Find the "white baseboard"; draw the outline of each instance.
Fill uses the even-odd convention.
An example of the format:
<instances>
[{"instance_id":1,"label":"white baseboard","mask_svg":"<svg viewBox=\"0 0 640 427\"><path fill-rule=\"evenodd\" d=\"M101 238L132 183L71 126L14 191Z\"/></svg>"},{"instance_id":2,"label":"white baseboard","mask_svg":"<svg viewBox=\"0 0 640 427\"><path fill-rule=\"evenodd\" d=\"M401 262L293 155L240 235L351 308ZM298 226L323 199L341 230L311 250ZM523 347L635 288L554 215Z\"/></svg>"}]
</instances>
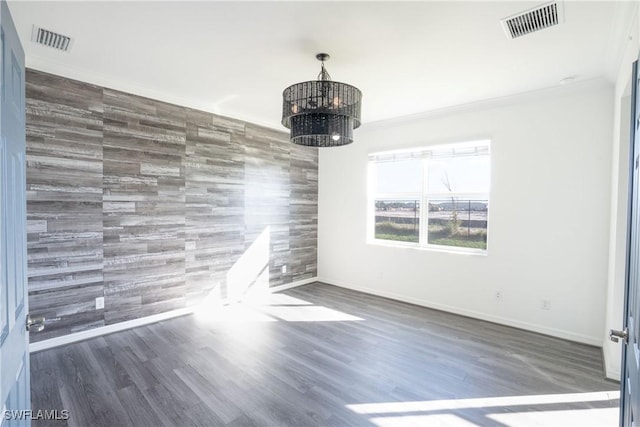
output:
<instances>
[{"instance_id":1,"label":"white baseboard","mask_svg":"<svg viewBox=\"0 0 640 427\"><path fill-rule=\"evenodd\" d=\"M29 344L29 349L30 353L36 352L100 336L153 323L168 319L182 316L194 313L195 307L188 307L154 315L113 324L82 331Z\"/></svg>"},{"instance_id":2,"label":"white baseboard","mask_svg":"<svg viewBox=\"0 0 640 427\"><path fill-rule=\"evenodd\" d=\"M96 337L158 322L169 319L186 315L193 314L198 307L196 306L191 306L154 315L95 328L33 343L29 344L29 352L33 353ZM271 292L278 292L300 286L315 282L317 279L315 277L269 288Z\"/></svg>"},{"instance_id":3,"label":"white baseboard","mask_svg":"<svg viewBox=\"0 0 640 427\"><path fill-rule=\"evenodd\" d=\"M539 333L572 341L595 346L600 348L602 345L602 339L572 332L507 318L496 316L490 314L442 304L394 293L351 284L336 280L324 277L319 277L317 281L332 285L382 297L438 310L504 325Z\"/></svg>"},{"instance_id":4,"label":"white baseboard","mask_svg":"<svg viewBox=\"0 0 640 427\"><path fill-rule=\"evenodd\" d=\"M611 380L617 381L621 381L621 373L619 370L615 370L610 368L607 369L605 365L605 378Z\"/></svg>"}]
</instances>

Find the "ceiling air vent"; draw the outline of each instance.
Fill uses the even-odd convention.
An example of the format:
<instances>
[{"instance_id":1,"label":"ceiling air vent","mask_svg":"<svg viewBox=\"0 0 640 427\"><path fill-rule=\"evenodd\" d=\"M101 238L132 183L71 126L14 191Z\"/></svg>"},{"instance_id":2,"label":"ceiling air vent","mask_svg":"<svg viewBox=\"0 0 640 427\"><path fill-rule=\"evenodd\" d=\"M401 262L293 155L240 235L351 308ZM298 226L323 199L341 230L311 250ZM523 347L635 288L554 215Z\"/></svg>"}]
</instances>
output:
<instances>
[{"instance_id":1,"label":"ceiling air vent","mask_svg":"<svg viewBox=\"0 0 640 427\"><path fill-rule=\"evenodd\" d=\"M41 45L49 47L66 52L70 50L73 41L71 37L67 36L48 30L38 27L34 25L32 32L32 41Z\"/></svg>"},{"instance_id":2,"label":"ceiling air vent","mask_svg":"<svg viewBox=\"0 0 640 427\"><path fill-rule=\"evenodd\" d=\"M562 1L556 1L544 4L534 8L503 19L502 18L501 23L508 38L513 39L559 24L564 22L564 10Z\"/></svg>"}]
</instances>

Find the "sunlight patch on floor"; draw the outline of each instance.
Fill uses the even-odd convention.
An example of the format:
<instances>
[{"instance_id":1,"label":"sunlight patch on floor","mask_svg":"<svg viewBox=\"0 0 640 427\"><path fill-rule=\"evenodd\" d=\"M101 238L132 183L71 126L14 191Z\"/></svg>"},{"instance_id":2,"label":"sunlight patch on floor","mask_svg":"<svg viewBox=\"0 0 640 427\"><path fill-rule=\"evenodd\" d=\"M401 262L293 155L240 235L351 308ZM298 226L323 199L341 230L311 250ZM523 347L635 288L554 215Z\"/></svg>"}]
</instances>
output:
<instances>
[{"instance_id":1,"label":"sunlight patch on floor","mask_svg":"<svg viewBox=\"0 0 640 427\"><path fill-rule=\"evenodd\" d=\"M427 401L388 402L380 403L356 404L347 405L347 408L357 413L362 414L390 413L445 410L511 406L587 402L606 401L619 399L619 391L605 391L599 392L556 394L512 396L463 399L454 399Z\"/></svg>"},{"instance_id":2,"label":"sunlight patch on floor","mask_svg":"<svg viewBox=\"0 0 640 427\"><path fill-rule=\"evenodd\" d=\"M223 305L220 300L210 296L203 301L195 311L196 319L212 323L236 323L273 322L280 320L290 322L330 322L361 321L365 319L336 310L283 294L276 293L258 297L254 294L252 299L245 301Z\"/></svg>"},{"instance_id":3,"label":"sunlight patch on floor","mask_svg":"<svg viewBox=\"0 0 640 427\"><path fill-rule=\"evenodd\" d=\"M322 322L345 321L361 321L364 319L322 306L307 305L305 306L262 306L258 308L265 313L283 320L291 322Z\"/></svg>"},{"instance_id":4,"label":"sunlight patch on floor","mask_svg":"<svg viewBox=\"0 0 640 427\"><path fill-rule=\"evenodd\" d=\"M453 414L433 414L431 415L413 415L389 417L379 417L371 418L370 421L377 426L382 427L447 427L451 426L462 427L479 427L478 425L465 419Z\"/></svg>"},{"instance_id":5,"label":"sunlight patch on floor","mask_svg":"<svg viewBox=\"0 0 640 427\"><path fill-rule=\"evenodd\" d=\"M619 391L603 391L597 392L530 395L420 401L391 402L356 404L345 405L347 408L358 414L371 416L370 421L378 427L420 426L481 426L498 424L505 427L570 426L615 426L618 422L618 407ZM545 405L553 405L556 409L558 404L592 403L594 402L608 402L612 406L606 408L545 410ZM481 423L474 423L453 412L479 409L475 414L470 412L473 417L482 419ZM490 408L512 408L507 412L497 411L493 414ZM532 407L528 411L516 407Z\"/></svg>"},{"instance_id":6,"label":"sunlight patch on floor","mask_svg":"<svg viewBox=\"0 0 640 427\"><path fill-rule=\"evenodd\" d=\"M232 324L245 323L268 322L275 322L278 320L249 306L242 304L230 304L232 305L220 306L213 308L205 306L195 311L195 316L197 320L209 323L228 323Z\"/></svg>"},{"instance_id":7,"label":"sunlight patch on floor","mask_svg":"<svg viewBox=\"0 0 640 427\"><path fill-rule=\"evenodd\" d=\"M272 293L265 297L264 299L255 301L251 300L249 302L254 302L258 304L267 305L286 305L290 306L299 305L312 305L312 303L283 293Z\"/></svg>"},{"instance_id":8,"label":"sunlight patch on floor","mask_svg":"<svg viewBox=\"0 0 640 427\"><path fill-rule=\"evenodd\" d=\"M486 417L505 426L513 427L527 426L540 426L587 427L585 426L597 427L618 426L618 421L619 409L617 407L568 410L537 411L491 414Z\"/></svg>"},{"instance_id":9,"label":"sunlight patch on floor","mask_svg":"<svg viewBox=\"0 0 640 427\"><path fill-rule=\"evenodd\" d=\"M339 311L293 298L297 301L293 305L281 304L288 299L280 299L280 303L273 305L262 303L234 303L227 305L218 305L204 304L195 310L195 315L198 320L206 321L212 323L241 323L264 322L274 322L280 320L290 322L330 322L361 321L365 319Z\"/></svg>"}]
</instances>

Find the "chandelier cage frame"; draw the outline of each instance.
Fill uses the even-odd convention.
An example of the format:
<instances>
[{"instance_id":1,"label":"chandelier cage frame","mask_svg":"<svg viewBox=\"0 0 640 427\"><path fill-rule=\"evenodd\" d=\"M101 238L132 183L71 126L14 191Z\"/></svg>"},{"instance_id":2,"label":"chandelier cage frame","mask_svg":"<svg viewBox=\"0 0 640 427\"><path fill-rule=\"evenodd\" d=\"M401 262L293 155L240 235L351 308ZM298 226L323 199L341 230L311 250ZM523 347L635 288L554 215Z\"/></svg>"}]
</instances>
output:
<instances>
[{"instance_id":1,"label":"chandelier cage frame","mask_svg":"<svg viewBox=\"0 0 640 427\"><path fill-rule=\"evenodd\" d=\"M283 93L283 107L282 124L291 130L291 141L299 145L317 147L332 147L346 145L353 142L353 130L361 126L361 104L362 94L360 90L354 86L332 80L324 65L324 61L330 57L326 54L317 54L317 59L322 61L321 70L317 80L307 81L294 84L285 89Z\"/></svg>"}]
</instances>

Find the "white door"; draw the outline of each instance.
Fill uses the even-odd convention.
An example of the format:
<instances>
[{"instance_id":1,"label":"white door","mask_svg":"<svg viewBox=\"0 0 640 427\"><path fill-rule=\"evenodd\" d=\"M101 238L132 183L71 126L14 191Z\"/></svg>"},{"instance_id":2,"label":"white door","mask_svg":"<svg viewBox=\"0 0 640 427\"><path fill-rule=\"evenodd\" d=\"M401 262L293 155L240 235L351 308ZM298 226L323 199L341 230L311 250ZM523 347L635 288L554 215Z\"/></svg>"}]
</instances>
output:
<instances>
[{"instance_id":1,"label":"white door","mask_svg":"<svg viewBox=\"0 0 640 427\"><path fill-rule=\"evenodd\" d=\"M1 426L30 426L30 404L28 336L26 329L27 308L26 249L25 114L24 54L5 0L0 3L0 41L1 76L0 81L0 279L0 405L3 409Z\"/></svg>"},{"instance_id":2,"label":"white door","mask_svg":"<svg viewBox=\"0 0 640 427\"><path fill-rule=\"evenodd\" d=\"M640 426L640 277L640 77L638 73L638 60L633 64L633 78L631 130L629 207L629 214L627 248L627 263L624 322L624 329L620 331L610 331L613 340L617 341L621 337L624 345L623 352L620 411L621 409L620 425L623 427Z\"/></svg>"}]
</instances>

